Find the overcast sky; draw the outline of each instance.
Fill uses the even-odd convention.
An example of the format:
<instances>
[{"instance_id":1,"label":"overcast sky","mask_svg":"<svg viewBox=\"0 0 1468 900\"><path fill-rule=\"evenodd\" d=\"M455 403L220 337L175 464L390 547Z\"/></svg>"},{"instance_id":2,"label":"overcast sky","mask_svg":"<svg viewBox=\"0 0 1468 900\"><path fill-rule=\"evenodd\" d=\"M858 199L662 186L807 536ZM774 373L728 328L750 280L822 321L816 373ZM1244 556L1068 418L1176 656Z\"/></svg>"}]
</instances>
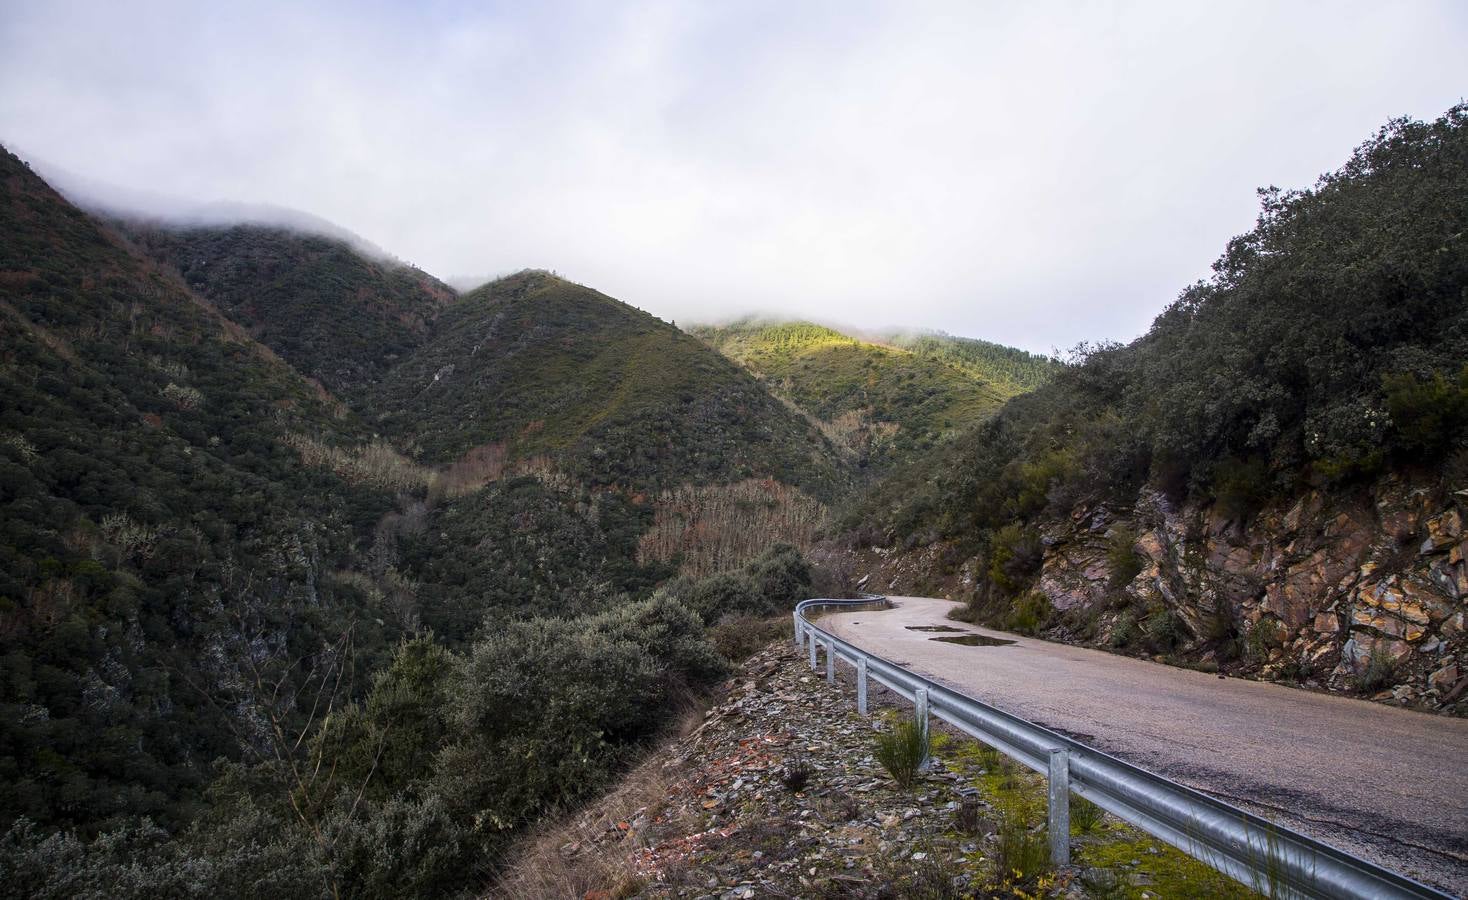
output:
<instances>
[{"instance_id":1,"label":"overcast sky","mask_svg":"<svg viewBox=\"0 0 1468 900\"><path fill-rule=\"evenodd\" d=\"M154 3L0 0L0 140L39 168L164 197L273 204L317 214L444 278L547 267L681 324L767 310L864 327L931 327L1045 351L1084 340L1133 338L1255 218L1257 186L1307 186L1393 115L1433 118L1468 94L1468 2L993 3L731 2L675 3Z\"/></svg>"}]
</instances>

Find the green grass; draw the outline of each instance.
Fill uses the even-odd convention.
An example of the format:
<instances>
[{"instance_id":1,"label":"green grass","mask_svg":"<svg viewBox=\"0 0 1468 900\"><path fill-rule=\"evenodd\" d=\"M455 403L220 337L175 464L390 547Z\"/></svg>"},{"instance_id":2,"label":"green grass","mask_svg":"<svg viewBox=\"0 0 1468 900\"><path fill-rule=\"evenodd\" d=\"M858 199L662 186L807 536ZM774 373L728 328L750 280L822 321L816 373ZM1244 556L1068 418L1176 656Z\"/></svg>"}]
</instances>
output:
<instances>
[{"instance_id":1,"label":"green grass","mask_svg":"<svg viewBox=\"0 0 1468 900\"><path fill-rule=\"evenodd\" d=\"M1242 898L1256 896L1254 892L1186 854L1108 816L1082 798L1072 796L1072 859L1075 866L1112 873L1096 876L1096 896L1141 898L1144 892L1151 897L1172 900L1197 897ZM1048 845L1043 829L1028 830L1046 820L1047 806L1045 779L1003 756L1000 752L976 740L953 738L943 751L943 762L981 792L982 799L991 806L999 819L997 859L991 876L996 883L1023 884L1048 868Z\"/></svg>"}]
</instances>

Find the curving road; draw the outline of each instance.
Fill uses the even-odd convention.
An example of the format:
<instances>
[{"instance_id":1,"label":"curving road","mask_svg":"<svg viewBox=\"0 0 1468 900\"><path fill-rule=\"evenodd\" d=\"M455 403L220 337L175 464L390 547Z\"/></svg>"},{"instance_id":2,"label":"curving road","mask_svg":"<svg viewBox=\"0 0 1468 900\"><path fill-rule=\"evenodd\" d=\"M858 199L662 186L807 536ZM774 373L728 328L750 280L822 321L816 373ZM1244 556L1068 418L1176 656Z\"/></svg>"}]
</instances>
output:
<instances>
[{"instance_id":1,"label":"curving road","mask_svg":"<svg viewBox=\"0 0 1468 900\"><path fill-rule=\"evenodd\" d=\"M931 598L893 597L894 610L823 614L821 626L865 649L989 703L1420 880L1460 894L1468 893L1468 720L1442 717L1271 684L1232 679L971 626L945 618L957 603ZM912 628L942 626L1014 642L998 646L967 646L932 640L945 635Z\"/></svg>"}]
</instances>

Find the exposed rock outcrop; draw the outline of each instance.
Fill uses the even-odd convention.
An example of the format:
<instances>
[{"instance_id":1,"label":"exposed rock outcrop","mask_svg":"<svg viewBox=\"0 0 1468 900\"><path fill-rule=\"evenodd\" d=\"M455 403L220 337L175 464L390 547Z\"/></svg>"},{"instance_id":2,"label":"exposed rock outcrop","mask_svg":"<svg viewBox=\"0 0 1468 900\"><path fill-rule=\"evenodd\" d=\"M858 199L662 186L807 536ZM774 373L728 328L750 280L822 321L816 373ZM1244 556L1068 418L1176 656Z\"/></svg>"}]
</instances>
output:
<instances>
[{"instance_id":1,"label":"exposed rock outcrop","mask_svg":"<svg viewBox=\"0 0 1468 900\"><path fill-rule=\"evenodd\" d=\"M1377 700L1464 713L1468 694L1468 489L1446 494L1398 477L1386 477L1368 489L1338 495L1316 490L1264 509L1245 520L1229 518L1210 505L1175 505L1156 491L1144 490L1129 510L1092 502L1042 526L1043 559L1032 586L1057 611L1044 636L1172 658L1186 664L1219 665L1233 673L1299 681L1308 686L1340 692L1365 692ZM955 598L972 597L980 562L975 558L953 566L953 548L938 544L908 552L869 550L857 555L874 573L869 584L888 591L941 592ZM1133 551L1140 568L1126 584L1115 584L1111 548L1119 529L1136 536ZM1151 622L1166 624L1174 641L1165 650L1145 639Z\"/></svg>"}]
</instances>

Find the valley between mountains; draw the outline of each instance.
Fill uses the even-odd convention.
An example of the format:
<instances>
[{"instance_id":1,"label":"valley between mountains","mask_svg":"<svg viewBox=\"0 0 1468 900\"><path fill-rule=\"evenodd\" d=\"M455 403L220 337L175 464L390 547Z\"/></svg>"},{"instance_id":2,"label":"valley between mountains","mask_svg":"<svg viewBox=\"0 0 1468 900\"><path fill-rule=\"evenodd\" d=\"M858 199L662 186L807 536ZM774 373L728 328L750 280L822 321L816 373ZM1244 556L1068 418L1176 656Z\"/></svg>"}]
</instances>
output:
<instances>
[{"instance_id":1,"label":"valley between mountains","mask_svg":"<svg viewBox=\"0 0 1468 900\"><path fill-rule=\"evenodd\" d=\"M1431 800L1461 781L1468 667L1468 107L1430 121L1392 120L1310 188L1262 191L1259 219L1133 343L1082 346L1063 361L974 338L920 330L859 333L811 322L748 318L683 328L548 271L524 270L460 292L432 275L329 236L254 224L204 227L73 205L9 151L0 155L0 880L28 896L478 896L524 883L526 855L648 763L650 747L740 744L730 674L796 694L803 683L777 649L796 601L866 590L947 598L942 611L1067 660L1106 650L1112 673L1147 667L1190 687L1172 718L1207 715L1204 694L1292 735L1325 706L1368 724L1413 719L1442 741L1382 771L1421 770L1418 781L1384 790L1402 846L1429 843L1447 860L1421 876L1461 892L1462 803ZM799 760L793 745L759 764L761 796L801 821L738 825L759 847L724 833L709 858L682 858L677 886L647 868L609 868L586 896L743 896L753 851L781 857L772 834L803 836L777 883L804 896L882 896L889 883L956 896L1187 896L1203 876L1169 857L1151 869L1106 855L1151 850L1107 824L1083 872L996 863L1035 837L1023 778L975 747L950 752L949 779L989 779L991 826L954 838L932 818L906 834L903 801L870 761L852 760L835 788L875 790L881 816L775 784ZM1123 714L1147 691L1080 668L1039 697L1021 684L1007 698L1016 713L1134 723L1117 742L1139 756L1157 736ZM1389 724L1370 743L1334 726L1309 753L1311 804L1335 787L1354 798L1377 790L1362 756L1390 752ZM825 833L845 826L905 857L825 867ZM848 751L889 727L854 724L793 694L786 702ZM1210 768L1209 790L1244 795L1253 746ZM974 685L1029 677L955 651ZM719 728L676 738L678 720L713 699ZM962 806L948 781L923 786L922 815ZM685 810L681 825L729 828L724 805ZM780 735L779 711L750 694L749 721ZM919 865L930 853L963 869L947 881ZM1269 801L1305 821L1314 813L1283 793ZM1352 816L1386 807L1341 801Z\"/></svg>"}]
</instances>

